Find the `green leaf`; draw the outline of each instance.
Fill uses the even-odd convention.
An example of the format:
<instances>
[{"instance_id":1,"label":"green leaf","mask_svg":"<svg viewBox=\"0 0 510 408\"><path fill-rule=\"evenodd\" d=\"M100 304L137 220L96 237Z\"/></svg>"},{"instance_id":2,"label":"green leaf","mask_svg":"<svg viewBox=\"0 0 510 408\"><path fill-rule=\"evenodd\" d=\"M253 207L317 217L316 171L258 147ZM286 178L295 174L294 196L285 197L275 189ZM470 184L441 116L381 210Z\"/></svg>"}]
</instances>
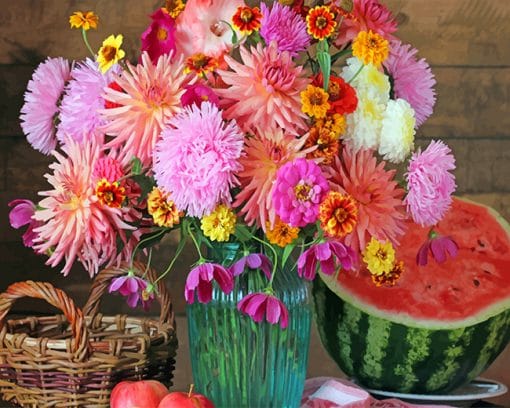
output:
<instances>
[{"instance_id":1,"label":"green leaf","mask_svg":"<svg viewBox=\"0 0 510 408\"><path fill-rule=\"evenodd\" d=\"M143 174L140 174L130 177L140 186L141 190L141 194L139 199L139 203L143 201L144 200L155 185L155 184L154 180L150 177Z\"/></svg>"},{"instance_id":2,"label":"green leaf","mask_svg":"<svg viewBox=\"0 0 510 408\"><path fill-rule=\"evenodd\" d=\"M325 91L327 91L329 86L329 80L331 73L331 56L328 52L322 51L317 53L317 57L321 70L323 77L323 87Z\"/></svg>"},{"instance_id":3,"label":"green leaf","mask_svg":"<svg viewBox=\"0 0 510 408\"><path fill-rule=\"evenodd\" d=\"M284 247L282 258L282 265L284 266L286 263L289 257L296 246L296 244L297 243L292 243ZM294 241L296 242L296 240Z\"/></svg>"},{"instance_id":4,"label":"green leaf","mask_svg":"<svg viewBox=\"0 0 510 408\"><path fill-rule=\"evenodd\" d=\"M237 239L241 242L246 242L251 240L253 236L252 235L250 231L246 225L238 223L236 226L234 234Z\"/></svg>"},{"instance_id":5,"label":"green leaf","mask_svg":"<svg viewBox=\"0 0 510 408\"><path fill-rule=\"evenodd\" d=\"M337 60L343 56L351 53L353 51L349 48L340 51L331 56L331 63L332 65L336 63Z\"/></svg>"},{"instance_id":6,"label":"green leaf","mask_svg":"<svg viewBox=\"0 0 510 408\"><path fill-rule=\"evenodd\" d=\"M140 238L140 242L139 247L140 249L147 248L153 246L158 243L159 243L166 233L170 231L170 229L162 230L163 229L159 229L146 234L143 234Z\"/></svg>"},{"instance_id":7,"label":"green leaf","mask_svg":"<svg viewBox=\"0 0 510 408\"><path fill-rule=\"evenodd\" d=\"M142 174L143 168L143 166L141 160L137 157L133 157L131 161L131 166L132 164L131 171L132 173L136 175L138 175Z\"/></svg>"}]
</instances>

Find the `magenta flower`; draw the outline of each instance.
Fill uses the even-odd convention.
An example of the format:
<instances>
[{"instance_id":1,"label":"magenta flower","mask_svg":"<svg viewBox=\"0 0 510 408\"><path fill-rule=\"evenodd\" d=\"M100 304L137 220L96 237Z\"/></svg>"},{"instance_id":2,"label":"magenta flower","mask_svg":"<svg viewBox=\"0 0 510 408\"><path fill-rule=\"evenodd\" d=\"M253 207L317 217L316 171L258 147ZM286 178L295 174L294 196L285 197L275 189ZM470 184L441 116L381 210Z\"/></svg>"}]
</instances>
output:
<instances>
[{"instance_id":1,"label":"magenta flower","mask_svg":"<svg viewBox=\"0 0 510 408\"><path fill-rule=\"evenodd\" d=\"M317 263L319 262L320 268L323 273L327 275L333 275L339 267L348 271L354 269L356 261L356 256L354 251L349 247L337 241L326 241L312 246L301 254L298 260L298 275L310 281L314 279L317 271Z\"/></svg>"},{"instance_id":2,"label":"magenta flower","mask_svg":"<svg viewBox=\"0 0 510 408\"><path fill-rule=\"evenodd\" d=\"M449 236L441 236L433 231L429 234L429 238L420 248L416 257L416 263L421 266L427 265L428 259L428 253L430 252L437 263L442 263L446 261L448 255L452 258L456 257L458 253L458 244Z\"/></svg>"},{"instance_id":3,"label":"magenta flower","mask_svg":"<svg viewBox=\"0 0 510 408\"><path fill-rule=\"evenodd\" d=\"M35 238L37 237L37 233L34 232L34 228L39 227L42 223L33 219L32 217L35 213L36 207L32 201L24 199L16 199L8 203L8 207L13 207L9 214L10 225L14 228L17 229L25 225L29 225L26 231L22 236L23 242L26 247L33 247Z\"/></svg>"},{"instance_id":4,"label":"magenta flower","mask_svg":"<svg viewBox=\"0 0 510 408\"><path fill-rule=\"evenodd\" d=\"M302 17L289 7L274 1L271 10L263 3L260 4L262 15L260 33L266 44L270 44L272 41L276 42L277 48L280 52L288 51L292 57L297 56L299 52L304 50L310 45L311 39L307 32L306 24Z\"/></svg>"},{"instance_id":5,"label":"magenta flower","mask_svg":"<svg viewBox=\"0 0 510 408\"><path fill-rule=\"evenodd\" d=\"M136 308L140 299L142 302L142 306L147 309L150 301L150 297L145 299L142 298L142 293L147 287L147 282L131 272L126 275L114 278L111 283L109 287L109 293L115 292L119 292L122 296L127 297L127 304L132 308Z\"/></svg>"},{"instance_id":6,"label":"magenta flower","mask_svg":"<svg viewBox=\"0 0 510 408\"><path fill-rule=\"evenodd\" d=\"M282 221L294 227L303 227L317 220L319 212L319 205L329 190L329 185L320 168L315 162L301 158L299 158L282 166L277 172L275 185L272 197L275 211Z\"/></svg>"},{"instance_id":7,"label":"magenta flower","mask_svg":"<svg viewBox=\"0 0 510 408\"><path fill-rule=\"evenodd\" d=\"M408 211L415 222L423 226L431 226L436 224L444 215L451 205L452 200L451 196L456 187L455 177L450 171L455 169L455 159L449 147L441 141L432 141L428 147L422 152L420 150L413 154L408 166L408 171L405 175L408 186L408 193L404 201Z\"/></svg>"},{"instance_id":8,"label":"magenta flower","mask_svg":"<svg viewBox=\"0 0 510 408\"><path fill-rule=\"evenodd\" d=\"M256 322L259 323L265 318L268 323L273 324L280 323L281 328L285 329L288 325L289 316L288 311L284 303L274 296L269 294L258 292L260 293L253 293L246 296L238 302L237 307L240 312L249 316Z\"/></svg>"},{"instance_id":9,"label":"magenta flower","mask_svg":"<svg viewBox=\"0 0 510 408\"><path fill-rule=\"evenodd\" d=\"M195 296L195 291L197 291L198 299L199 303L207 303L211 301L212 297L212 286L213 280L217 282L221 290L226 294L230 293L233 289L234 283L233 277L231 272L221 265L210 263L203 263L192 269L188 275L185 286L185 298L188 304L194 303Z\"/></svg>"},{"instance_id":10,"label":"magenta flower","mask_svg":"<svg viewBox=\"0 0 510 408\"><path fill-rule=\"evenodd\" d=\"M167 13L160 8L150 16L152 21L149 27L142 33L141 40L142 44L141 51L147 51L153 63L155 63L161 55L172 53L175 53L176 48L175 41L175 20Z\"/></svg>"},{"instance_id":11,"label":"magenta flower","mask_svg":"<svg viewBox=\"0 0 510 408\"><path fill-rule=\"evenodd\" d=\"M181 105L186 106L195 104L199 107L201 107L202 103L207 101L211 102L214 106L219 106L219 98L211 88L205 85L200 83L185 86L186 91L181 97Z\"/></svg>"},{"instance_id":12,"label":"magenta flower","mask_svg":"<svg viewBox=\"0 0 510 408\"><path fill-rule=\"evenodd\" d=\"M240 259L228 268L234 277L235 277L243 273L247 265L250 269L261 269L269 280L271 278L272 270L272 265L271 261L267 257L267 256L261 253L256 253L254 254L250 254Z\"/></svg>"}]
</instances>

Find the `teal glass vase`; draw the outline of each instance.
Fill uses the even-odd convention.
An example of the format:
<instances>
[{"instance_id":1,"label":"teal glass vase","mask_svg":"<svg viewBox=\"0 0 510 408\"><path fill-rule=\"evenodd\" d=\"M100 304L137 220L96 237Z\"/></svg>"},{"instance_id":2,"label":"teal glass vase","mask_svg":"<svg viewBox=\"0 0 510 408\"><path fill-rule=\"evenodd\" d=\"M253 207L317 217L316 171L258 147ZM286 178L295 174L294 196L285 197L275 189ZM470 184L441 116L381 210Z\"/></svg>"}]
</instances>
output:
<instances>
[{"instance_id":1,"label":"teal glass vase","mask_svg":"<svg viewBox=\"0 0 510 408\"><path fill-rule=\"evenodd\" d=\"M264 322L256 323L248 316L241 314L237 309L237 303L247 294L264 290L267 285L267 278L259 270L249 270L235 278L235 285L231 294L224 294L215 283L211 302L203 305L197 301L187 307L187 315L191 361L195 389L212 400L216 407L230 408L234 407L287 408L299 407L306 377L312 313L312 306L307 283L298 277L295 270L283 269L277 271L273 283L275 294L289 309L289 323L286 329ZM215 245L208 258L229 267L236 258L239 246L235 244Z\"/></svg>"}]
</instances>

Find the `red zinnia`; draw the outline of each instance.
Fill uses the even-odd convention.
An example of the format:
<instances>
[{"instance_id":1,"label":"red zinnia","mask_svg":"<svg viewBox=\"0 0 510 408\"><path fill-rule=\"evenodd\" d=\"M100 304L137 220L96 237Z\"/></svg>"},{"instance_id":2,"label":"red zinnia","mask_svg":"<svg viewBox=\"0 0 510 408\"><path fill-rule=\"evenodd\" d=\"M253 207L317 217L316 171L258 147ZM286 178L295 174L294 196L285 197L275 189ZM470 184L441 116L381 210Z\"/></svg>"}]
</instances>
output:
<instances>
[{"instance_id":1,"label":"red zinnia","mask_svg":"<svg viewBox=\"0 0 510 408\"><path fill-rule=\"evenodd\" d=\"M357 107L358 100L355 89L342 78L334 76L330 76L328 91L329 97L328 101L331 106L327 113L349 114L355 111ZM323 87L323 81L322 74L318 74L314 79L313 84L320 87Z\"/></svg>"},{"instance_id":2,"label":"red zinnia","mask_svg":"<svg viewBox=\"0 0 510 408\"><path fill-rule=\"evenodd\" d=\"M251 7L240 6L232 18L233 26L243 34L250 35L253 31L257 31L261 25L262 14L258 7L250 8Z\"/></svg>"}]
</instances>

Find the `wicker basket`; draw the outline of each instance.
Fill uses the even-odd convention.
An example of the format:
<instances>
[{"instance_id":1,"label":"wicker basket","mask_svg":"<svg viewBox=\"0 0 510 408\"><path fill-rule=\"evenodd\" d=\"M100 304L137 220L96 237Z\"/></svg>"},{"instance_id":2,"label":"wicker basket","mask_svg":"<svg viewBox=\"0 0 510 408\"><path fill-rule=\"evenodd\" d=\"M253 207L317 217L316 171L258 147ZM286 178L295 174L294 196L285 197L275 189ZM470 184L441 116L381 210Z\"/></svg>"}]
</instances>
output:
<instances>
[{"instance_id":1,"label":"wicker basket","mask_svg":"<svg viewBox=\"0 0 510 408\"><path fill-rule=\"evenodd\" d=\"M126 273L126 267L106 269L100 272L94 281L89 299L82 312L66 294L48 283L28 281L12 284L0 297L0 391L4 400L27 407L108 407L110 391L118 381L151 378L171 385L177 346L174 317L169 295L163 283L158 281L158 300L161 306L160 320L129 317L125 315L104 316L98 312L100 300L109 285L112 278ZM63 315L25 318L5 321L6 316L17 298L30 297L42 299L63 311ZM148 279L154 281L154 271L148 272ZM143 267L139 264L136 269L143 271Z\"/></svg>"}]
</instances>

